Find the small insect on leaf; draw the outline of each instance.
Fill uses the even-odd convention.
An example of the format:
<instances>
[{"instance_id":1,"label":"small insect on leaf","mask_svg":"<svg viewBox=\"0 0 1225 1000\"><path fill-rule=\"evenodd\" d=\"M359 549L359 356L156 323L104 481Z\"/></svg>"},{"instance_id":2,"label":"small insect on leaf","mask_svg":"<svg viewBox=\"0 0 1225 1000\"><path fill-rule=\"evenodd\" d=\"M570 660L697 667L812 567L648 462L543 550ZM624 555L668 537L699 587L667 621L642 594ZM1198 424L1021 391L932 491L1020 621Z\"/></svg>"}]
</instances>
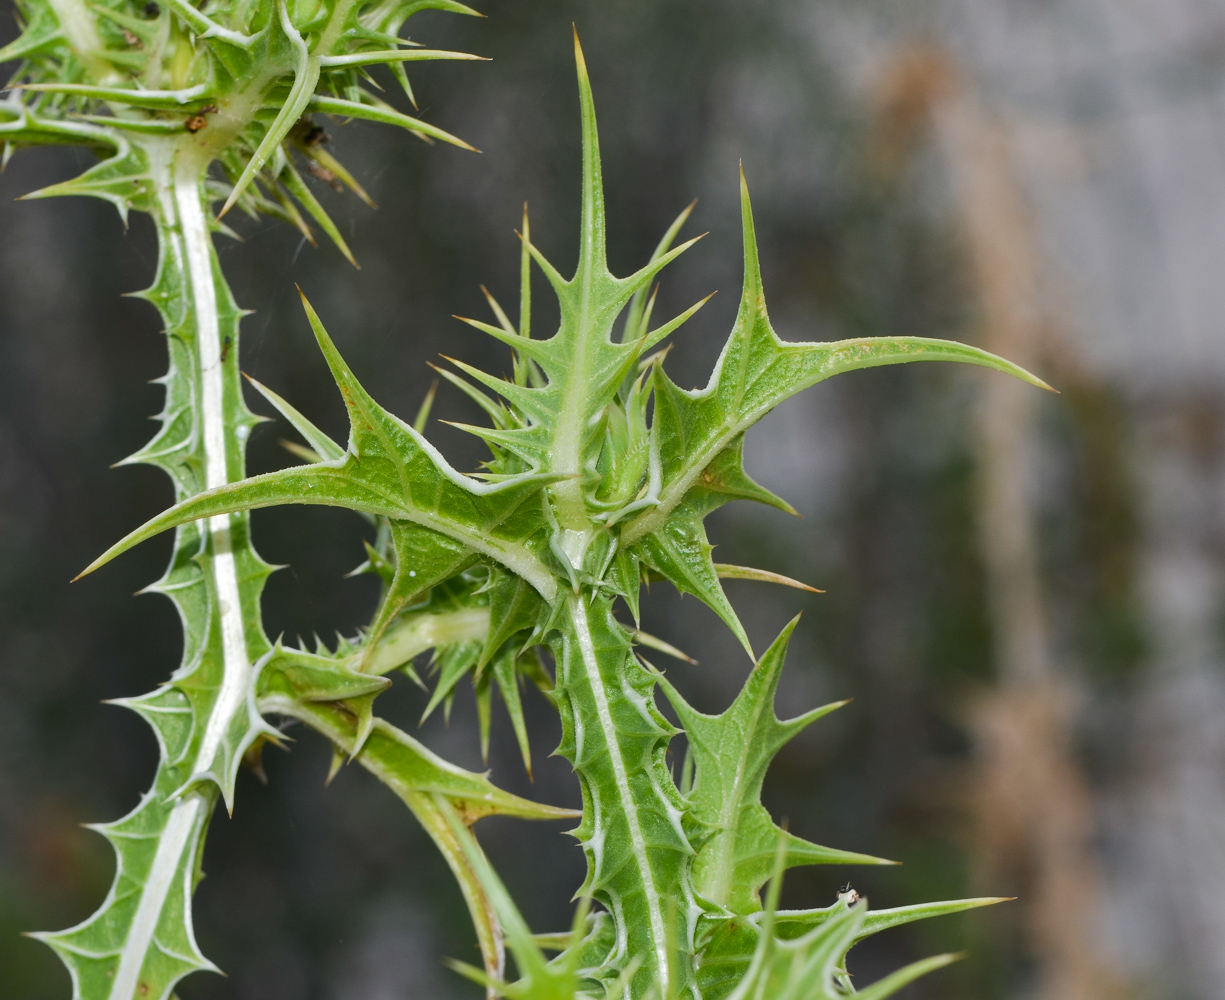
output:
<instances>
[{"instance_id":1,"label":"small insect on leaf","mask_svg":"<svg viewBox=\"0 0 1225 1000\"><path fill-rule=\"evenodd\" d=\"M837 897L838 901L842 902L849 906L858 902L861 898L860 894L853 888L849 881L838 890Z\"/></svg>"}]
</instances>

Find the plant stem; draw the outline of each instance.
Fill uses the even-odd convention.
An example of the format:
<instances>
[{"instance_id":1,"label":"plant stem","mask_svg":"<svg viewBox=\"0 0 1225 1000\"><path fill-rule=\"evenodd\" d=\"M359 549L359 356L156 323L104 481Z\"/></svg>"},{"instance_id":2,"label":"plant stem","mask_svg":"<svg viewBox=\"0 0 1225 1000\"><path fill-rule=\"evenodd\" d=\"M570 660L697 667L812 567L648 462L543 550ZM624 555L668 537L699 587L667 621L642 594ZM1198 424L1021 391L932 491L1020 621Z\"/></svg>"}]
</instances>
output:
<instances>
[{"instance_id":1,"label":"plant stem","mask_svg":"<svg viewBox=\"0 0 1225 1000\"><path fill-rule=\"evenodd\" d=\"M683 996L691 987L692 938L698 909L692 893L689 873L693 850L682 828L683 804L665 765L666 744L674 732L653 705L654 678L634 659L628 637L612 615L612 600L595 593L566 595L566 614L553 650L558 664L556 698L563 722L563 740L559 751L571 761L580 779L584 798L583 823L576 832L588 857L589 871L583 890L604 904L616 923L616 943L608 967L622 968L629 958L642 956L643 962L631 981L631 996L640 998L653 984L665 990L664 996Z\"/></svg>"},{"instance_id":2,"label":"plant stem","mask_svg":"<svg viewBox=\"0 0 1225 1000\"><path fill-rule=\"evenodd\" d=\"M403 801L432 839L455 876L472 918L487 975L499 981L504 976L505 954L502 929L493 906L433 794L410 787L397 772L393 762L380 753L381 743L376 740L365 745L353 759L386 785ZM330 703L309 703L281 694L271 694L260 698L260 710L297 719L328 738L336 746L349 754L357 747L357 720L342 708ZM491 1000L497 994L490 988L488 995Z\"/></svg>"}]
</instances>

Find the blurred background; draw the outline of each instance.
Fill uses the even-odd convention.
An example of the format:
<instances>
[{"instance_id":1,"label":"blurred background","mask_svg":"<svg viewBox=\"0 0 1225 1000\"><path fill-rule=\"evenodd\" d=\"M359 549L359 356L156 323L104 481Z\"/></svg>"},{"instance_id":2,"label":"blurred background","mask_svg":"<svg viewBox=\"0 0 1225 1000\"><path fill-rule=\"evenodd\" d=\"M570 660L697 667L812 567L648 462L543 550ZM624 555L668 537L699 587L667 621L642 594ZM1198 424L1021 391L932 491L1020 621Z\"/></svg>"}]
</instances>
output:
<instances>
[{"instance_id":1,"label":"blurred background","mask_svg":"<svg viewBox=\"0 0 1225 1000\"><path fill-rule=\"evenodd\" d=\"M424 362L443 352L500 372L508 359L451 314L485 316L479 283L515 308L521 203L531 202L533 239L566 272L577 246L579 139L569 24L578 24L592 74L601 127L613 271L629 273L691 198L701 199L688 231L711 234L664 274L660 315L720 292L676 338L668 366L681 386L703 385L734 316L742 269L735 169L742 159L753 194L771 319L786 340L910 334L965 339L1026 364L1062 391L1046 395L978 370L926 365L843 375L782 406L749 435L747 467L803 514L725 507L710 526L719 559L785 572L828 591L818 596L738 581L727 586L759 650L803 611L779 700L780 715L853 696L781 754L766 781L765 802L805 838L902 860L900 869L799 869L787 877L784 906L826 905L847 878L878 907L971 894L1018 895L1015 903L881 935L852 956L858 983L934 950L970 950L968 960L910 988L910 999L1208 1000L1225 997L1225 398L1225 9L1202 0L541 0L483 0L484 21L426 14L412 20L415 39L494 57L490 64L431 64L413 75L423 116L480 146L480 157L364 125L329 126L334 150L383 206L376 213L319 185L363 266L359 271L280 224L240 225L243 242L219 240L222 261L243 307L243 367L340 436L344 411L295 300L301 284L364 384L390 409L411 417L433 379ZM122 223L103 202L13 200L81 169L87 154L52 150L21 153L0 178L0 998L67 998L70 980L51 953L18 932L67 926L94 911L111 879L110 848L78 824L115 818L135 804L154 770L155 740L136 716L99 702L150 690L178 663L179 629L168 601L130 595L161 573L169 540L147 544L79 585L66 582L102 548L169 502L169 484L152 468L108 469L149 437L165 350L154 310L120 295L150 283L156 253L148 220ZM214 820L195 908L200 945L229 977L195 975L180 987L182 1000L442 1000L480 995L441 963L477 957L462 902L443 863L400 803L355 767L324 788L329 748L305 732L289 753L267 752L268 786L243 774L234 816ZM260 551L279 564L264 601L270 635L351 634L372 612L371 580L342 578L361 558L362 521L341 511L293 507L254 515ZM477 830L535 930L567 927L583 857L563 826L486 819ZM668 672L699 709L720 711L738 691L749 664L712 612L657 585L643 625L698 659ZM493 779L509 789L560 804L578 799L550 707L527 694L538 771L527 782L505 716L494 715ZM421 738L460 765L481 768L471 694L461 694L449 724L432 716ZM284 423L264 424L253 437L252 472L287 464ZM403 683L378 702L385 717L414 732L423 698ZM477 442L434 420L428 434L463 469L480 460ZM435 417L478 420L467 400L443 388ZM545 331L555 315L541 287L534 329ZM15 33L6 2L0 42Z\"/></svg>"}]
</instances>

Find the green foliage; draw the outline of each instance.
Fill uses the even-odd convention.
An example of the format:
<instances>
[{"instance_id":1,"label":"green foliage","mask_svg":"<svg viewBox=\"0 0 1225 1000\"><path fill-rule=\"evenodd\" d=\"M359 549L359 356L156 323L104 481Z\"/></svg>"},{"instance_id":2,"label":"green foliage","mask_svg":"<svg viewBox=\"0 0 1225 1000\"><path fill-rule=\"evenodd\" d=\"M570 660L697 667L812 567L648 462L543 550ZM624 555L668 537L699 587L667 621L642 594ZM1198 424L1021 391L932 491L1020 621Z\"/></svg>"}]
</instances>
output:
<instances>
[{"instance_id":1,"label":"green foliage","mask_svg":"<svg viewBox=\"0 0 1225 1000\"><path fill-rule=\"evenodd\" d=\"M759 800L766 771L775 754L806 726L846 703L837 703L818 708L785 723L778 720L772 707L789 639L799 619L793 620L756 665L735 703L717 718L695 711L664 676L658 679L687 733L696 774L687 796L686 823L692 843L701 844L693 864L693 885L705 900L736 915L746 915L761 909L758 892L769 876L780 839L785 843L784 866L830 863L853 864L888 864L880 859L816 846L778 829Z\"/></svg>"},{"instance_id":2,"label":"green foliage","mask_svg":"<svg viewBox=\"0 0 1225 1000\"><path fill-rule=\"evenodd\" d=\"M287 4L282 0L210 3L208 15L183 0L148 5L125 0L88 3L83 0L19 0L26 30L0 53L0 61L22 60L14 80L20 91L0 112L0 140L9 148L52 142L86 144L112 151L110 157L77 178L28 197L86 193L113 202L125 216L131 206L150 212L162 192L156 173L159 161L170 158L202 182L209 163L219 161L230 183L210 191L212 198L225 197L223 215L235 204L251 215L266 213L282 217L311 234L291 194L348 256L344 241L303 182L293 159L329 172L365 197L350 174L319 146L324 134L303 116L312 111L397 125L423 138L472 147L430 123L397 112L368 87L367 65L391 66L411 98L404 63L429 60L479 58L468 54L418 48L398 36L405 21L423 8L475 15L472 9L451 0L341 0Z\"/></svg>"},{"instance_id":3,"label":"green foliage","mask_svg":"<svg viewBox=\"0 0 1225 1000\"><path fill-rule=\"evenodd\" d=\"M484 970L464 969L493 995L530 998L826 998L853 993L845 955L860 938L893 925L996 901L971 900L876 912L849 896L828 909L778 912L782 871L797 864L886 862L813 844L778 828L759 800L766 770L779 748L836 704L781 722L772 707L793 622L754 666L738 699L720 716L703 715L635 651L635 643L677 653L616 617L619 600L637 622L642 581L660 577L709 604L752 657L754 652L719 580L730 576L804 586L766 571L713 563L704 518L732 498L790 507L748 477L743 468L744 432L781 401L842 371L922 360L964 361L1044 385L1008 361L954 342L903 337L792 344L776 337L766 311L747 185L740 176L745 274L737 321L704 390L681 391L652 350L693 316L701 302L655 328L647 292L657 274L695 241L671 246L690 210L683 212L644 267L623 279L607 270L602 179L593 98L576 37L583 146L580 254L574 275L567 279L533 246L525 217L519 326L490 298L496 324L468 321L513 350L513 377L497 378L458 360L444 376L478 403L491 425L463 427L490 447L483 473L461 475L423 435L429 400L412 425L383 409L360 385L308 303L305 312L347 408L351 435L343 448L267 387L254 385L305 439L302 465L243 480L245 440L256 419L244 406L236 361L240 312L225 286L211 242L213 201L278 215L308 232L302 208L349 254L294 164L308 161L365 195L301 116L312 110L399 125L423 137L460 141L381 102L363 87L364 65L388 64L402 79L405 61L471 56L399 47L402 22L421 8L473 13L450 0L212 3L207 14L180 0L150 13L129 3L25 0L26 31L0 58L22 58L23 95L0 108L0 135L11 145L75 141L108 155L97 167L40 195L89 194L154 215L162 242L158 278L145 296L163 312L172 353L161 432L131 460L159 465L176 481L176 505L115 544L86 573L160 531L176 528L175 559L157 588L177 602L187 637L183 664L163 689L126 702L154 725L163 752L155 787L130 816L103 829L121 859L114 889L97 914L72 930L41 936L66 959L81 998L167 997L183 974L210 966L193 942L190 903L204 830L217 797L232 805L236 767L279 736L264 714L299 719L389 786L431 835L460 883L483 951ZM382 599L369 629L331 650L292 650L267 641L257 609L268 567L250 547L248 511L288 503L329 504L360 512L378 529L362 569L382 578ZM582 788L582 814L530 803L446 762L372 712L394 671L424 685L413 658L432 650L435 678L426 714L449 705L460 679L471 675L486 753L494 687L500 691L529 769L529 745L519 688L526 678L548 693L562 717L561 753L572 763ZM493 813L541 820L572 815L589 866L572 932L535 940L469 829ZM559 299L560 326L547 340L532 336L529 276L534 261ZM678 787L665 760L674 729L654 702L660 684L688 733L694 776ZM947 955L911 965L859 993L880 999L951 959ZM504 970L503 934L515 957L517 981ZM219 161L229 183L218 188L205 171ZM764 910L758 893L773 878ZM561 950L546 962L544 942Z\"/></svg>"},{"instance_id":4,"label":"green foliage","mask_svg":"<svg viewBox=\"0 0 1225 1000\"><path fill-rule=\"evenodd\" d=\"M915 360L964 360L1037 381L1000 359L957 343L912 339L788 345L775 336L766 316L747 190L744 186L745 284L737 323L705 391L683 392L668 378L658 357L643 364L644 354L691 316L694 309L651 331L646 308L629 317L626 339L614 337L614 323L662 268L690 244L661 252L630 279L617 279L606 270L603 201L593 103L581 53L577 49L584 135L582 227L578 271L566 280L524 237L525 252L541 267L560 300L560 329L548 340L532 340L527 309L516 331L494 303L500 326L472 323L513 348L516 364L512 382L455 362L459 369L501 397L496 401L467 383L494 423L490 428L467 428L491 446L485 481L459 475L416 429L377 406L344 363L308 304L309 319L349 410L351 434L344 453L294 417L322 461L226 485L184 501L113 546L90 569L161 530L203 518L283 503L333 504L387 519L395 568L363 656L378 657L378 640L407 607L480 562L486 578L468 591L489 593L488 632L480 648L444 657L432 705L448 695L461 673L485 666L497 650L547 642L558 666L554 696L564 723L561 752L572 762L583 786L583 820L576 832L589 859L588 877L580 893L601 903L610 915L612 936L597 975L606 990L625 975L634 994L692 995L705 957L697 953L699 923L714 925L754 913L780 836L786 864L879 860L822 848L778 831L757 798L769 761L789 738L829 708L780 724L771 708L790 628L755 668L739 700L719 718L697 714L665 680L665 688L689 734L698 777L686 796L674 785L663 758L673 731L653 705L656 674L643 668L612 608L618 594L635 606L644 568L701 597L728 622L747 649L747 639L722 591L702 525L706 514L733 497L787 506L747 478L741 463L744 431L787 396L843 370ZM764 933L735 995L813 987L823 997L833 989L828 955L840 960L867 917L857 906L785 944ZM885 984L898 989L909 974Z\"/></svg>"}]
</instances>

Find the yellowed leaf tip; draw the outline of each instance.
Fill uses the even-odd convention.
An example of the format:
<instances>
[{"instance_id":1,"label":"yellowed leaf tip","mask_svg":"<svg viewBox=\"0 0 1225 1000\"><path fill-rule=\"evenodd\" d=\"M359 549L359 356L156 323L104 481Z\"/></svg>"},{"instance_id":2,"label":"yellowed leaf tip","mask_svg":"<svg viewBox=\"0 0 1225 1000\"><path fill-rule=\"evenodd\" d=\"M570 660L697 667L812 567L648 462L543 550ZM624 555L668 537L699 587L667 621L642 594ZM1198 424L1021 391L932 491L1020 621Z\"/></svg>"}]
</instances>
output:
<instances>
[{"instance_id":1,"label":"yellowed leaf tip","mask_svg":"<svg viewBox=\"0 0 1225 1000\"><path fill-rule=\"evenodd\" d=\"M572 27L575 55L577 67L580 76L585 78L587 75L587 69L580 40L579 37L576 24L572 21Z\"/></svg>"}]
</instances>

